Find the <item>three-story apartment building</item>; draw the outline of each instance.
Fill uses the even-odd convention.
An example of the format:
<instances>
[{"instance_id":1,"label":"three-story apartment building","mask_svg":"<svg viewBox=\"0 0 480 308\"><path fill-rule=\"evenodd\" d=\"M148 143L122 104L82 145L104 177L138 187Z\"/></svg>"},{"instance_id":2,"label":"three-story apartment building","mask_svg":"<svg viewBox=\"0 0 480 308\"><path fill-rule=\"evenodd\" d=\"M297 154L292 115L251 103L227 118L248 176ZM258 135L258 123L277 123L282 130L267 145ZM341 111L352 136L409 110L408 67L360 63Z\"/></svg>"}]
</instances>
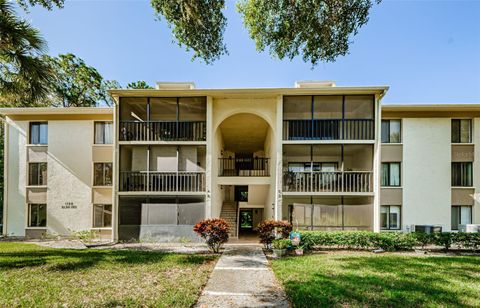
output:
<instances>
[{"instance_id":1,"label":"three-story apartment building","mask_svg":"<svg viewBox=\"0 0 480 308\"><path fill-rule=\"evenodd\" d=\"M327 82L300 82L293 88L245 89L195 89L191 83L160 83L155 90L110 90L117 104L112 108L32 108L4 109L0 112L5 116L5 192L3 234L36 237L52 234L67 235L79 231L94 230L103 237L118 240L134 239L168 241L196 239L191 226L205 217L223 217L231 226L231 237L251 234L263 219L287 219L300 229L327 230L412 230L414 225L440 225L445 230L455 230L464 224L480 223L480 213L476 191L479 187L480 171L475 145L480 141L480 106L476 105L380 105L388 87L339 87Z\"/></svg>"}]
</instances>

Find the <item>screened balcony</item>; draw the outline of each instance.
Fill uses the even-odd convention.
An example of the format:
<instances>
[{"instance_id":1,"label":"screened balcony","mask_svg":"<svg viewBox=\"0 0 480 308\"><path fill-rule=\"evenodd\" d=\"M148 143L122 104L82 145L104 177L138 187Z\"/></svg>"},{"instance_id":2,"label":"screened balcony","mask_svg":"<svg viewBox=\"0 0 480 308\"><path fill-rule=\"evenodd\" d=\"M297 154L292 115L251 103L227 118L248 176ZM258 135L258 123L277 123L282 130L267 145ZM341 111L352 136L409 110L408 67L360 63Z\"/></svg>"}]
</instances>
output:
<instances>
[{"instance_id":1,"label":"screened balcony","mask_svg":"<svg viewBox=\"0 0 480 308\"><path fill-rule=\"evenodd\" d=\"M183 146L179 147L171 146L122 146L120 153L120 165L119 188L120 192L205 192L205 146Z\"/></svg>"},{"instance_id":2,"label":"screened balcony","mask_svg":"<svg viewBox=\"0 0 480 308\"><path fill-rule=\"evenodd\" d=\"M284 145L283 162L283 191L297 193L369 193L373 192L373 149L371 145Z\"/></svg>"},{"instance_id":3,"label":"screened balcony","mask_svg":"<svg viewBox=\"0 0 480 308\"><path fill-rule=\"evenodd\" d=\"M374 140L375 136L374 109L374 96L370 95L350 95L346 96L285 96L283 104L283 140Z\"/></svg>"},{"instance_id":4,"label":"screened balcony","mask_svg":"<svg viewBox=\"0 0 480 308\"><path fill-rule=\"evenodd\" d=\"M321 196L309 197L290 197L284 197L283 204L284 208L289 214L288 216L291 223L300 230L311 230L334 231L347 230L352 231L369 230L373 230L373 198L368 196L326 197Z\"/></svg>"},{"instance_id":5,"label":"screened balcony","mask_svg":"<svg viewBox=\"0 0 480 308\"><path fill-rule=\"evenodd\" d=\"M120 107L119 140L122 141L206 141L206 99L203 97L177 97L175 98L121 98Z\"/></svg>"}]
</instances>

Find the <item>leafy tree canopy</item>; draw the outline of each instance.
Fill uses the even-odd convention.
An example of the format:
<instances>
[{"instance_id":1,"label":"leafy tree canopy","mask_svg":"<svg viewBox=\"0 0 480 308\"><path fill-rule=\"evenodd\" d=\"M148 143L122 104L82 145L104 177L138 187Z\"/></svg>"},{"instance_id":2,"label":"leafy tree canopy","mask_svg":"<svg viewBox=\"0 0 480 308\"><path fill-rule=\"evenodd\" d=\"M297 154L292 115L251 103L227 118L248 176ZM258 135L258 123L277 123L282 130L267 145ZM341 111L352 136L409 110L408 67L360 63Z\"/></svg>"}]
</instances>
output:
<instances>
[{"instance_id":1,"label":"leafy tree canopy","mask_svg":"<svg viewBox=\"0 0 480 308\"><path fill-rule=\"evenodd\" d=\"M0 0L0 95L3 99L7 98L16 99L20 96L22 101L26 104L34 102L47 96L49 90L48 86L52 79L53 75L48 63L42 60L42 55L48 46L45 41L41 36L38 30L32 27L26 21L19 18L15 13L12 3L5 0Z\"/></svg>"},{"instance_id":2,"label":"leafy tree canopy","mask_svg":"<svg viewBox=\"0 0 480 308\"><path fill-rule=\"evenodd\" d=\"M328 0L240 0L237 4L237 9L242 16L244 24L250 36L255 41L258 52L268 49L271 55L280 59L292 59L297 56L301 56L305 62L310 62L314 67L319 61L332 62L338 57L348 53L351 38L357 34L360 27L368 22L369 11L374 3L380 3L382 0L352 0L346 1ZM163 16L171 28L178 44L194 51L193 59L201 58L209 65L228 51L223 39L226 23L226 19L222 11L226 1L206 0L151 0L152 5L158 17Z\"/></svg>"},{"instance_id":3,"label":"leafy tree canopy","mask_svg":"<svg viewBox=\"0 0 480 308\"><path fill-rule=\"evenodd\" d=\"M156 14L160 19L163 16L172 30L175 38L180 46L184 45L187 50L193 50L194 54L192 59L199 58L203 59L208 65L217 60L222 55L227 54L226 46L223 40L223 35L226 25L226 19L222 12L225 6L225 0L151 0L151 4Z\"/></svg>"},{"instance_id":4,"label":"leafy tree canopy","mask_svg":"<svg viewBox=\"0 0 480 308\"><path fill-rule=\"evenodd\" d=\"M367 23L369 11L372 6L372 0L355 0L347 1L325 0L321 1L303 0L271 0L267 1L259 0L243 0L237 4L237 9L243 16L244 23L249 32L251 38L255 41L257 50L263 51L268 47L272 55L281 59L286 57L292 59L298 55L302 55L303 60L315 66L319 61L332 62L339 56L347 55L351 36L357 34L360 27ZM376 0L377 4L382 0Z\"/></svg>"},{"instance_id":5,"label":"leafy tree canopy","mask_svg":"<svg viewBox=\"0 0 480 308\"><path fill-rule=\"evenodd\" d=\"M102 101L108 105L111 104L111 100L107 92L107 88L113 86L115 87L119 84L114 81L105 81L98 71L94 68L88 65L81 59L70 53L55 57L45 56L55 74L55 78L51 86L51 105L65 107L88 107L95 106Z\"/></svg>"},{"instance_id":6,"label":"leafy tree canopy","mask_svg":"<svg viewBox=\"0 0 480 308\"><path fill-rule=\"evenodd\" d=\"M144 81L134 81L136 82L131 82L128 84L127 85L127 89L153 89L153 87L148 84Z\"/></svg>"},{"instance_id":7,"label":"leafy tree canopy","mask_svg":"<svg viewBox=\"0 0 480 308\"><path fill-rule=\"evenodd\" d=\"M63 8L64 2L64 0L17 0L18 4L24 9L27 10L29 5L34 6L38 5L43 7L49 10L52 10L55 6L59 8Z\"/></svg>"}]
</instances>

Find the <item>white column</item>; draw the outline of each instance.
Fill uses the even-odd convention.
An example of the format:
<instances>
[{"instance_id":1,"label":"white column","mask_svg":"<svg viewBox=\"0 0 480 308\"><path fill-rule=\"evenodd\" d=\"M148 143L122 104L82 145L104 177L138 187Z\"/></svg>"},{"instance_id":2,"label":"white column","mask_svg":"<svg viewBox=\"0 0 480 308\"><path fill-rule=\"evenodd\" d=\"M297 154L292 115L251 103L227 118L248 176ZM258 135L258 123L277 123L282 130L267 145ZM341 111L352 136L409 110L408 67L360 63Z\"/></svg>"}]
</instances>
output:
<instances>
[{"instance_id":1,"label":"white column","mask_svg":"<svg viewBox=\"0 0 480 308\"><path fill-rule=\"evenodd\" d=\"M274 220L282 220L282 182L283 172L282 174L283 154L282 142L283 132L283 96L278 94L276 105L276 125L274 133L275 139L275 144L271 146L275 146L275 157L272 161L275 167L274 169L275 175L275 187L274 194L275 192L274 203Z\"/></svg>"},{"instance_id":2,"label":"white column","mask_svg":"<svg viewBox=\"0 0 480 308\"><path fill-rule=\"evenodd\" d=\"M114 109L113 120L113 138L114 142L113 165L113 176L112 199L112 213L113 217L112 234L112 241L118 241L118 228L119 220L118 209L119 205L118 194L118 186L120 169L119 150L119 144L118 142L119 136L118 132L119 128L119 109L120 99L116 97L115 101L113 111Z\"/></svg>"},{"instance_id":3,"label":"white column","mask_svg":"<svg viewBox=\"0 0 480 308\"><path fill-rule=\"evenodd\" d=\"M206 161L205 176L206 186L205 209L205 214L206 218L212 217L212 198L211 194L212 188L212 146L214 141L213 138L213 100L211 96L207 96L206 117Z\"/></svg>"},{"instance_id":4,"label":"white column","mask_svg":"<svg viewBox=\"0 0 480 308\"><path fill-rule=\"evenodd\" d=\"M380 188L381 148L380 142L381 138L381 101L380 97L377 93L375 96L375 138L374 149L373 172L373 187L374 191L373 206L373 232L380 232Z\"/></svg>"},{"instance_id":5,"label":"white column","mask_svg":"<svg viewBox=\"0 0 480 308\"><path fill-rule=\"evenodd\" d=\"M473 174L473 183L475 188L474 195L474 205L472 211L472 224L480 224L480 190L479 192L480 184L480 118L473 118L473 128L472 130L473 134L472 139L474 143L474 151Z\"/></svg>"}]
</instances>

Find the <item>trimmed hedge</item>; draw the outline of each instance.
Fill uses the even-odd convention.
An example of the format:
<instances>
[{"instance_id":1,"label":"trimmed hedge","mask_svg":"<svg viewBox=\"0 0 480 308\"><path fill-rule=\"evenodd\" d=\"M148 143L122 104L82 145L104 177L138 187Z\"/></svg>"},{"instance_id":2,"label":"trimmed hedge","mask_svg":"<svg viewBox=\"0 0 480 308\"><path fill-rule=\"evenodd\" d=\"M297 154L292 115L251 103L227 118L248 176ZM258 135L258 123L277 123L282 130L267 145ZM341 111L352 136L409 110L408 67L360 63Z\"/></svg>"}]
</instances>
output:
<instances>
[{"instance_id":1,"label":"trimmed hedge","mask_svg":"<svg viewBox=\"0 0 480 308\"><path fill-rule=\"evenodd\" d=\"M382 232L378 233L367 231L301 231L301 244L306 250L311 249L315 246L334 247L348 249L376 249L380 248L387 251L413 250L414 247L430 245L440 246L447 250L453 246L464 249L476 249L480 248L480 233L448 233L450 232L428 234L422 233L386 232Z\"/></svg>"}]
</instances>

